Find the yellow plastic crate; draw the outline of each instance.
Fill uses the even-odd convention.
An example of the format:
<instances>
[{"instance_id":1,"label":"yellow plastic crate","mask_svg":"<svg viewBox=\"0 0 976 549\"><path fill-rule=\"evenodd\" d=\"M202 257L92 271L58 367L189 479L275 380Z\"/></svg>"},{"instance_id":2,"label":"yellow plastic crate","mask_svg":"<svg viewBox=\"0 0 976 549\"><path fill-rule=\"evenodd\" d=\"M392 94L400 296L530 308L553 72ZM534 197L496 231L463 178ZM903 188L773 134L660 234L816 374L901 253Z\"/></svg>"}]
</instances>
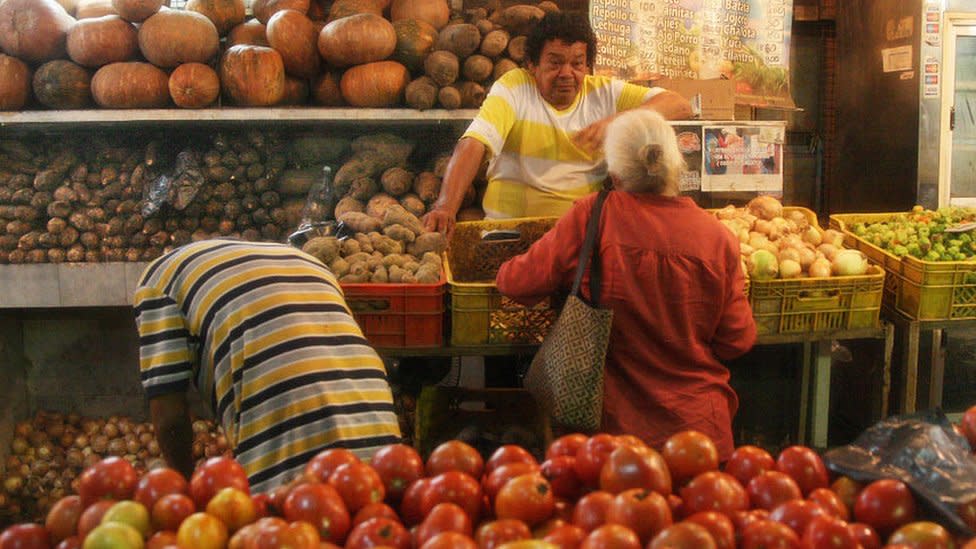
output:
<instances>
[{"instance_id":1,"label":"yellow plastic crate","mask_svg":"<svg viewBox=\"0 0 976 549\"><path fill-rule=\"evenodd\" d=\"M500 265L509 259L524 252L554 225L558 217L537 217L502 220L490 220L458 223L446 254L445 271L451 296L451 345L515 344L519 343L540 344L557 314L548 299L532 307L527 307L502 296L497 290L494 280ZM498 241L482 241L482 231L501 230L516 230L520 233L517 239Z\"/></svg>"},{"instance_id":2,"label":"yellow plastic crate","mask_svg":"<svg viewBox=\"0 0 976 549\"><path fill-rule=\"evenodd\" d=\"M855 214L837 214L830 216L831 227L844 232L845 244L860 250L874 262L882 266L888 274L885 290L885 302L909 318L919 320L976 319L976 275L967 276L976 270L976 260L937 262L920 260L911 256L899 258L854 234L850 229L855 223L871 223L892 221L908 214L895 212L889 213Z\"/></svg>"}]
</instances>

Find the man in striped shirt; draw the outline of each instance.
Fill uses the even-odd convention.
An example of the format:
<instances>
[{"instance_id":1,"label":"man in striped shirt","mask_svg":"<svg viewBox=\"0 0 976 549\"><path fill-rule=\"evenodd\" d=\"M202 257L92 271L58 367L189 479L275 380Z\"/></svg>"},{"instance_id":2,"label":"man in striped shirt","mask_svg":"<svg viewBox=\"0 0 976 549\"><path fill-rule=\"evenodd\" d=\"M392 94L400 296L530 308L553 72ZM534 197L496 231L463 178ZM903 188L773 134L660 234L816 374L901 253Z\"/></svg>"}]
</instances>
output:
<instances>
[{"instance_id":1,"label":"man in striped shirt","mask_svg":"<svg viewBox=\"0 0 976 549\"><path fill-rule=\"evenodd\" d=\"M329 447L346 447L365 459L381 446L399 441L400 433L383 362L369 345L353 318L334 275L314 257L283 244L209 240L183 246L150 263L141 278L133 301L140 340L141 379L150 404L150 412L166 462L189 477L194 467L191 452L192 436L185 394L192 381L221 424L236 457L247 473L253 491L265 492L292 479L317 452Z\"/></svg>"},{"instance_id":2,"label":"man in striped shirt","mask_svg":"<svg viewBox=\"0 0 976 549\"><path fill-rule=\"evenodd\" d=\"M489 183L482 204L487 218L506 218L532 216L560 216L579 198L598 190L608 175L601 150L606 126L619 112L638 107L654 109L669 119L689 118L692 112L689 102L679 95L661 88L649 88L591 74L596 52L596 39L585 15L565 12L547 13L529 36L526 46L527 68L510 70L494 83L477 116L457 144L445 174L439 197L425 218L426 228L451 234L457 214L486 154L491 155L488 170Z\"/></svg>"}]
</instances>

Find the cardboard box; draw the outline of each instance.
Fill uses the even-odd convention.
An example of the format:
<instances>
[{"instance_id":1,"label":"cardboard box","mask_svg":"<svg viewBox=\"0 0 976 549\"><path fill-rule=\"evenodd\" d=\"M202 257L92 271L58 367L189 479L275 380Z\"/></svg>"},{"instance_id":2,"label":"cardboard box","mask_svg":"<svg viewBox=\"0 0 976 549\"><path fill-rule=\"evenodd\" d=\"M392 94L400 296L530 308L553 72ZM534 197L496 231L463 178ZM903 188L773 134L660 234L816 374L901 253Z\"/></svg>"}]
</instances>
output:
<instances>
[{"instance_id":1,"label":"cardboard box","mask_svg":"<svg viewBox=\"0 0 976 549\"><path fill-rule=\"evenodd\" d=\"M678 93L694 103L693 97L700 96L701 120L736 120L735 97L735 81L724 79L698 80L692 79L669 79L665 78L654 81L654 85L662 87Z\"/></svg>"}]
</instances>

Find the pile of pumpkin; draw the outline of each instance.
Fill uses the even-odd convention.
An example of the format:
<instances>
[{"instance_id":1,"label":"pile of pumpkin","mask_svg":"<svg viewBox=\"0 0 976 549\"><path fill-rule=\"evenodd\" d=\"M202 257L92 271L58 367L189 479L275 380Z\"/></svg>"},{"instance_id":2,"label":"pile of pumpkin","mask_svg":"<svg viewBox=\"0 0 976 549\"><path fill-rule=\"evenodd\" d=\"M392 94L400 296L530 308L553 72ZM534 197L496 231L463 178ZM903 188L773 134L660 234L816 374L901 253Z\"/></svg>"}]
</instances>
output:
<instances>
[{"instance_id":1,"label":"pile of pumpkin","mask_svg":"<svg viewBox=\"0 0 976 549\"><path fill-rule=\"evenodd\" d=\"M37 105L53 109L89 108L93 102L102 108L208 107L220 100L236 106L314 105L366 107L477 108L491 83L525 57L525 34L546 11L559 9L552 1L510 6L489 12L485 7L452 12L446 0L253 0L249 6L254 18L247 18L244 0L189 0L184 9L170 9L160 0L5 0L0 3L0 110L19 110Z\"/></svg>"}]
</instances>

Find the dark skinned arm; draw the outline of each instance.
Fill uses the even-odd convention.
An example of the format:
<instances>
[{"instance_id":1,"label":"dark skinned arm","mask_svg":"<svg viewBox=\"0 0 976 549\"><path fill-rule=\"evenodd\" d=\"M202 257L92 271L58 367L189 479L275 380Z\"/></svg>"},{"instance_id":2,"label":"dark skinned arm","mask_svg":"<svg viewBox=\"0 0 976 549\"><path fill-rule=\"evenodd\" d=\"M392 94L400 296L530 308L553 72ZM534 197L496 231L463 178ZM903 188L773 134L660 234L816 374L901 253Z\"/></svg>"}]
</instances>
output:
<instances>
[{"instance_id":1,"label":"dark skinned arm","mask_svg":"<svg viewBox=\"0 0 976 549\"><path fill-rule=\"evenodd\" d=\"M676 92L665 90L636 108L644 108L656 111L666 119L672 120L687 119L692 116L692 109L689 101ZM613 115L600 120L582 129L573 136L574 143L585 150L595 151L602 148L607 126L618 115Z\"/></svg>"},{"instance_id":2,"label":"dark skinned arm","mask_svg":"<svg viewBox=\"0 0 976 549\"><path fill-rule=\"evenodd\" d=\"M171 393L150 399L149 404L151 418L163 457L168 465L182 474L189 480L194 470L194 463L192 452L193 433L188 411L186 395L182 393Z\"/></svg>"},{"instance_id":3,"label":"dark skinned arm","mask_svg":"<svg viewBox=\"0 0 976 549\"><path fill-rule=\"evenodd\" d=\"M455 147L445 172L439 195L429 211L424 217L425 230L442 232L450 240L456 221L456 217L466 194L478 172L486 151L485 145L474 138L466 137L461 139Z\"/></svg>"}]
</instances>

